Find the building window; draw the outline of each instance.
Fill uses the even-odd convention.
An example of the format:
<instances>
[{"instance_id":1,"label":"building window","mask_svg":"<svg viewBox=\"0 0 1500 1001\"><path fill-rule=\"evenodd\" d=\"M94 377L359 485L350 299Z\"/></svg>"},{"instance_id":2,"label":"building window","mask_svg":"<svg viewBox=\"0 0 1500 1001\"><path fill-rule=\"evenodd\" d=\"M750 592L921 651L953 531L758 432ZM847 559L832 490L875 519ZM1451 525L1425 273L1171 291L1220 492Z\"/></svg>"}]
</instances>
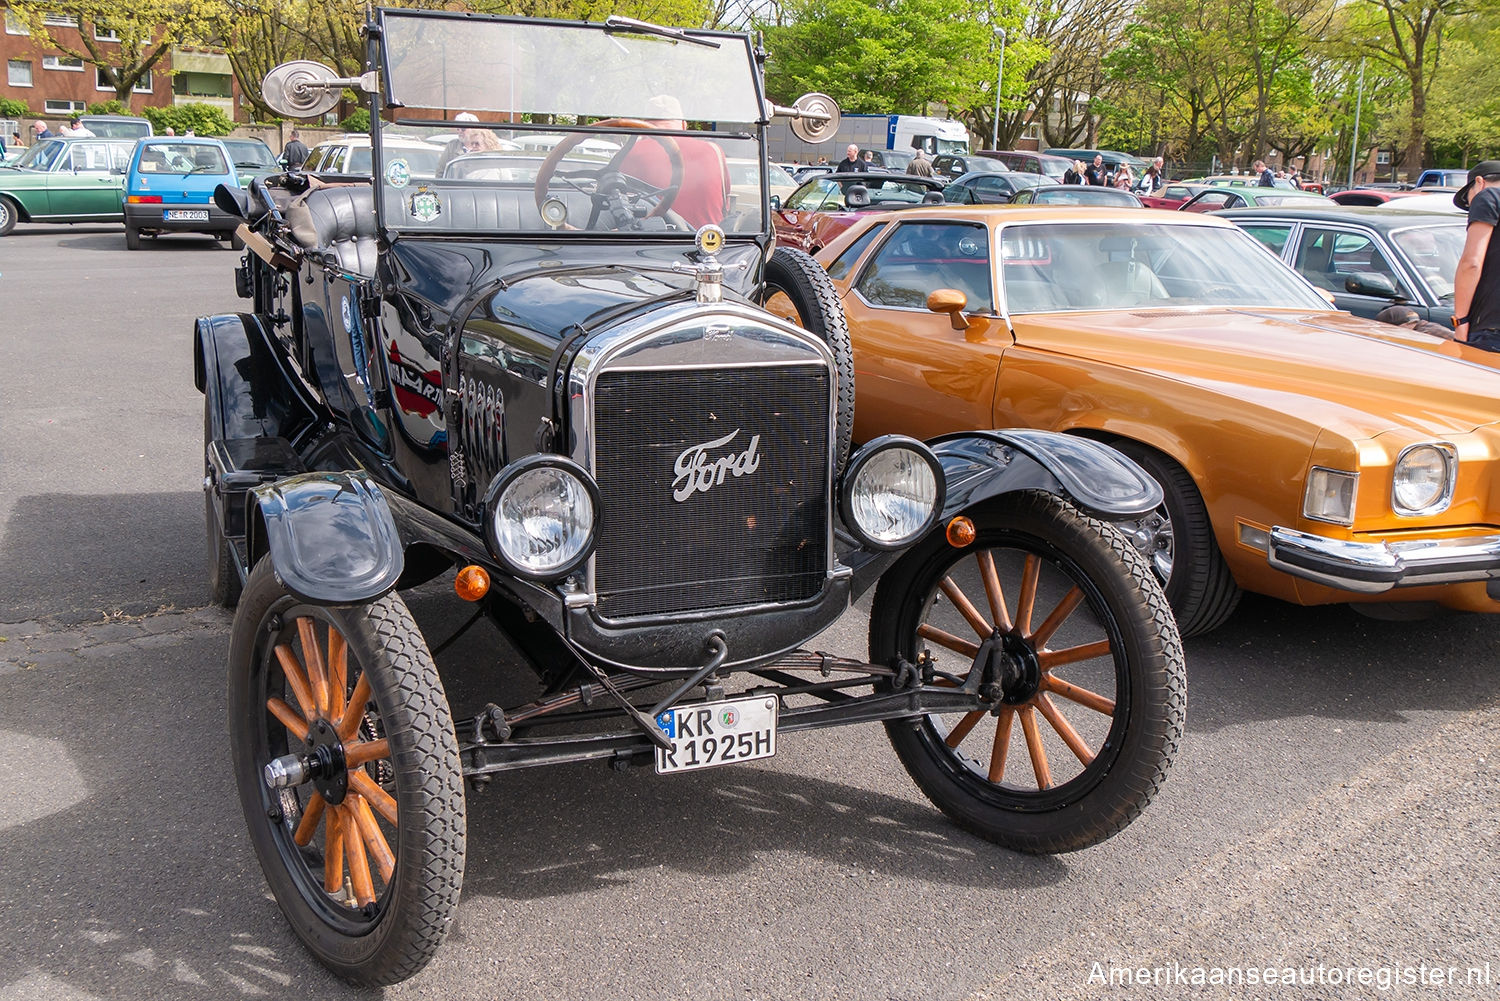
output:
<instances>
[{"instance_id":1,"label":"building window","mask_svg":"<svg viewBox=\"0 0 1500 1001\"><path fill-rule=\"evenodd\" d=\"M81 58L62 56L44 56L42 62L44 69L55 70L64 70L82 73L84 66Z\"/></svg>"},{"instance_id":2,"label":"building window","mask_svg":"<svg viewBox=\"0 0 1500 1001\"><path fill-rule=\"evenodd\" d=\"M1042 137L1039 125L1035 123L1031 123L1026 125L1022 133L1022 138L1029 140L1038 140Z\"/></svg>"},{"instance_id":3,"label":"building window","mask_svg":"<svg viewBox=\"0 0 1500 1001\"><path fill-rule=\"evenodd\" d=\"M31 35L23 22L11 11L7 9L5 16L5 27L6 33L16 35Z\"/></svg>"},{"instance_id":4,"label":"building window","mask_svg":"<svg viewBox=\"0 0 1500 1001\"><path fill-rule=\"evenodd\" d=\"M7 62L8 78L8 85L18 87L33 87L32 70L32 65L30 61L16 60L11 60Z\"/></svg>"},{"instance_id":5,"label":"building window","mask_svg":"<svg viewBox=\"0 0 1500 1001\"><path fill-rule=\"evenodd\" d=\"M101 91L112 92L116 90L115 86L111 82L103 67L96 67L96 90ZM133 93L152 93L153 86L152 75L149 71L139 79L132 89Z\"/></svg>"},{"instance_id":6,"label":"building window","mask_svg":"<svg viewBox=\"0 0 1500 1001\"><path fill-rule=\"evenodd\" d=\"M46 14L43 19L43 23L48 26L54 26L79 28L79 19L75 16L63 14Z\"/></svg>"},{"instance_id":7,"label":"building window","mask_svg":"<svg viewBox=\"0 0 1500 1001\"><path fill-rule=\"evenodd\" d=\"M120 36L117 30L104 27L96 24L94 27L94 38L98 41L120 42Z\"/></svg>"},{"instance_id":8,"label":"building window","mask_svg":"<svg viewBox=\"0 0 1500 1001\"><path fill-rule=\"evenodd\" d=\"M1390 151L1377 151L1376 160L1377 165L1389 165L1391 158Z\"/></svg>"},{"instance_id":9,"label":"building window","mask_svg":"<svg viewBox=\"0 0 1500 1001\"><path fill-rule=\"evenodd\" d=\"M84 113L87 108L86 102L70 100L45 100L44 105L44 110L47 115L64 116Z\"/></svg>"}]
</instances>

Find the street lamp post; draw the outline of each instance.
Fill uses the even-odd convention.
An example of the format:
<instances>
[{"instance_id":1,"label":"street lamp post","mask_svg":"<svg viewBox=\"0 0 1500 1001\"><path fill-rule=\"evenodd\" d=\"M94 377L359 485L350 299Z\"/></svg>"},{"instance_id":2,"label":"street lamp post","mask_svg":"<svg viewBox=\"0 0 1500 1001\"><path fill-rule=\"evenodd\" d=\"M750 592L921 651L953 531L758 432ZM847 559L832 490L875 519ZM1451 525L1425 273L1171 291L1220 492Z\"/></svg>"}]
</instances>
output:
<instances>
[{"instance_id":1,"label":"street lamp post","mask_svg":"<svg viewBox=\"0 0 1500 1001\"><path fill-rule=\"evenodd\" d=\"M1001 39L997 79L996 96L991 149L998 149L998 129L1000 114L1000 105L1001 91L1003 84L1003 73L1007 35L1006 28L995 28Z\"/></svg>"},{"instance_id":2,"label":"street lamp post","mask_svg":"<svg viewBox=\"0 0 1500 1001\"><path fill-rule=\"evenodd\" d=\"M1356 114L1351 145L1351 159L1348 175L1348 186L1352 188L1354 184L1354 175L1358 146L1363 83L1366 57L1362 57L1360 65L1357 87L1357 93Z\"/></svg>"}]
</instances>

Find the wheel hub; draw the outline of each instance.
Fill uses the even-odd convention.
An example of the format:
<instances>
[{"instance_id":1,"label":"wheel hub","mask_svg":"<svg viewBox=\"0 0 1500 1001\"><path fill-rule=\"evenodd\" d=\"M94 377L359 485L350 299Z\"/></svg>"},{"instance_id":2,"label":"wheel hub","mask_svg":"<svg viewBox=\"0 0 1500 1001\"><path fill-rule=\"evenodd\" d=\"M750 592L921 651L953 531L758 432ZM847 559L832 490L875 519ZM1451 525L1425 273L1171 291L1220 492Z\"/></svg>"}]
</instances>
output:
<instances>
[{"instance_id":1,"label":"wheel hub","mask_svg":"<svg viewBox=\"0 0 1500 1001\"><path fill-rule=\"evenodd\" d=\"M343 743L332 723L320 718L313 723L307 737L309 776L316 789L329 804L337 805L343 801L347 793L348 775Z\"/></svg>"},{"instance_id":2,"label":"wheel hub","mask_svg":"<svg viewBox=\"0 0 1500 1001\"><path fill-rule=\"evenodd\" d=\"M999 660L997 674L1001 688L1000 701L1007 705L1021 705L1032 699L1039 689L1043 672L1033 645L1018 635L1012 633L1004 636L990 656Z\"/></svg>"}]
</instances>

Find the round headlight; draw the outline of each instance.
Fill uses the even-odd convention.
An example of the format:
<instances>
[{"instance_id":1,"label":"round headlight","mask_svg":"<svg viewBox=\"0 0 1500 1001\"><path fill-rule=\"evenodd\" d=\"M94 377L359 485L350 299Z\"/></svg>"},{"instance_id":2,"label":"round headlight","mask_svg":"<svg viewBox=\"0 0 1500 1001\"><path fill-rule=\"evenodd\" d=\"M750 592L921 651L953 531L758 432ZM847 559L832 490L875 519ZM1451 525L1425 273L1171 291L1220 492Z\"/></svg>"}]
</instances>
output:
<instances>
[{"instance_id":1,"label":"round headlight","mask_svg":"<svg viewBox=\"0 0 1500 1001\"><path fill-rule=\"evenodd\" d=\"M567 460L549 456L533 456L504 470L491 487L487 501L490 513L491 542L499 556L515 571L528 577L557 578L577 567L587 556L593 544L597 515L597 489L583 470Z\"/></svg>"},{"instance_id":2,"label":"round headlight","mask_svg":"<svg viewBox=\"0 0 1500 1001\"><path fill-rule=\"evenodd\" d=\"M1392 499L1393 506L1398 513L1407 515L1435 513L1445 508L1451 500L1456 464L1454 456L1446 449L1436 445L1422 444L1409 447L1399 457L1395 466Z\"/></svg>"},{"instance_id":3,"label":"round headlight","mask_svg":"<svg viewBox=\"0 0 1500 1001\"><path fill-rule=\"evenodd\" d=\"M935 457L921 442L897 436L889 436L870 443L851 459L845 481L841 506L845 522L865 544L881 549L895 549L912 543L929 529L940 512L943 496L944 478Z\"/></svg>"}]
</instances>

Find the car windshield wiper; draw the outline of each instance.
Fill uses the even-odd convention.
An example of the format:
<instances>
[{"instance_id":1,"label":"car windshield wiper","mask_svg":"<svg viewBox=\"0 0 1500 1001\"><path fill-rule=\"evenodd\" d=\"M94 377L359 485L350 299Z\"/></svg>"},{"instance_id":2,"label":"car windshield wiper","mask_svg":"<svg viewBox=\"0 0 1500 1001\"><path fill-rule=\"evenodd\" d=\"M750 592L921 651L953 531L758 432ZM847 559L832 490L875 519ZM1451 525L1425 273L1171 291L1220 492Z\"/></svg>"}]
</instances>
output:
<instances>
[{"instance_id":1,"label":"car windshield wiper","mask_svg":"<svg viewBox=\"0 0 1500 1001\"><path fill-rule=\"evenodd\" d=\"M656 35L667 38L711 47L716 49L720 47L719 43L713 40L689 35L680 29L661 26L631 18L611 14L604 23L607 32L627 32Z\"/></svg>"}]
</instances>

